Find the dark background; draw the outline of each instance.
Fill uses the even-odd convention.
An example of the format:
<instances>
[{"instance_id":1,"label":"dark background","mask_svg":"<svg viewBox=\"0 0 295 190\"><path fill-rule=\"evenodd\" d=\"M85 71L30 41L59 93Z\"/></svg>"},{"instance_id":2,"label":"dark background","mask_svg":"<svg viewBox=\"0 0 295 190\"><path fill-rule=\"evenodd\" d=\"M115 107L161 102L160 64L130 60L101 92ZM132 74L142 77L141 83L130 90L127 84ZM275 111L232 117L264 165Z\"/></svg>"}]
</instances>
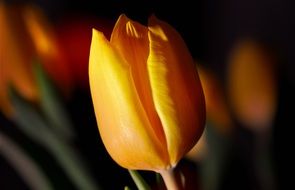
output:
<instances>
[{"instance_id":1,"label":"dark background","mask_svg":"<svg viewBox=\"0 0 295 190\"><path fill-rule=\"evenodd\" d=\"M65 0L61 1L55 0L36 0L31 1L41 6L53 22L57 22L66 15L84 15L110 19L115 22L120 14L124 13L129 17L142 23L146 23L149 15L154 14L159 18L169 23L178 30L186 42L193 56L197 61L214 69L223 83L224 81L228 54L234 43L241 38L252 38L265 44L275 52L278 58L279 86L279 100L277 113L273 125L273 137L272 144L276 175L278 182L278 189L294 189L294 182L292 175L294 168L294 137L293 133L294 121L293 110L295 106L295 75L294 64L295 60L294 35L295 3L291 0L238 0L234 0L166 1L147 0L139 1L110 0L100 1ZM77 89L74 96L65 104L74 122L78 137L76 144L82 154L87 160L92 172L99 184L106 189L123 189L124 184L134 188L133 182L126 171L115 164L107 154L102 144L97 130L89 91L84 91ZM1 115L0 122L4 124L3 131L25 147L31 147L42 157L47 159L43 164L49 176L55 180L57 189L75 189L52 157L15 128L15 126ZM224 178L220 189L259 189L255 184L248 167L238 159L233 158ZM0 189L25 189L26 186L4 159L0 155ZM247 151L251 151L252 136L248 130L236 128L237 139L233 143L242 143L232 150L241 151L247 157ZM23 3L26 1L7 1L11 3ZM151 174L147 172L145 174L148 178Z\"/></svg>"}]
</instances>

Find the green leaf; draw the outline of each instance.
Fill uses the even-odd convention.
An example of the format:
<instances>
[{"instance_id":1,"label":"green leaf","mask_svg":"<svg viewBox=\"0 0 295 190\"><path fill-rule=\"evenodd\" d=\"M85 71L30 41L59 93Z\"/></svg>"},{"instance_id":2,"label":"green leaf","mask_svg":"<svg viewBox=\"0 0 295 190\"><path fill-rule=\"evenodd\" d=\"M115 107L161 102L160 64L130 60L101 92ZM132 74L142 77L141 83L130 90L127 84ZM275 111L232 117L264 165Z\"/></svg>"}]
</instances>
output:
<instances>
[{"instance_id":1,"label":"green leaf","mask_svg":"<svg viewBox=\"0 0 295 190\"><path fill-rule=\"evenodd\" d=\"M42 67L42 66L37 60L35 64L33 64L33 68L40 94L41 95L40 100L41 107L44 114L50 124L57 133L57 134L61 134L63 138L70 139L75 136L74 135L74 134L70 120L68 119L69 117L63 106L62 102L59 97L53 85Z\"/></svg>"},{"instance_id":2,"label":"green leaf","mask_svg":"<svg viewBox=\"0 0 295 190\"><path fill-rule=\"evenodd\" d=\"M158 186L160 189L164 189L165 185L162 177L161 174L157 173L155 173L156 177L156 181Z\"/></svg>"},{"instance_id":3,"label":"green leaf","mask_svg":"<svg viewBox=\"0 0 295 190\"><path fill-rule=\"evenodd\" d=\"M132 178L136 185L139 190L149 190L151 189L147 183L145 181L136 170L128 170Z\"/></svg>"},{"instance_id":4,"label":"green leaf","mask_svg":"<svg viewBox=\"0 0 295 190\"><path fill-rule=\"evenodd\" d=\"M203 186L202 188L205 190L217 189L220 185L221 180L225 171L225 167L224 167L229 159L229 155L231 147L231 141L230 137L225 136L218 132L216 125L215 127L216 124L210 121L207 121L205 131L208 149L209 149L207 157L201 162L201 178Z\"/></svg>"},{"instance_id":5,"label":"green leaf","mask_svg":"<svg viewBox=\"0 0 295 190\"><path fill-rule=\"evenodd\" d=\"M124 190L132 190L127 186L126 187L125 185Z\"/></svg>"},{"instance_id":6,"label":"green leaf","mask_svg":"<svg viewBox=\"0 0 295 190\"><path fill-rule=\"evenodd\" d=\"M10 96L14 107L15 113L13 120L16 122L18 127L29 137L41 145L45 148L52 154L68 176L77 187L78 189L93 190L100 189L92 179L83 163L84 163L77 152L72 148L70 144L58 135L57 135L55 131L50 128L49 125L39 112L28 102L19 96L15 90L11 89L10 92Z\"/></svg>"},{"instance_id":7,"label":"green leaf","mask_svg":"<svg viewBox=\"0 0 295 190\"><path fill-rule=\"evenodd\" d=\"M34 160L19 146L11 139L6 135L4 133L0 132L0 153L2 157L6 158L7 161L13 166L15 170L32 190L40 190L38 189L47 190L53 190L52 184L44 173Z\"/></svg>"}]
</instances>

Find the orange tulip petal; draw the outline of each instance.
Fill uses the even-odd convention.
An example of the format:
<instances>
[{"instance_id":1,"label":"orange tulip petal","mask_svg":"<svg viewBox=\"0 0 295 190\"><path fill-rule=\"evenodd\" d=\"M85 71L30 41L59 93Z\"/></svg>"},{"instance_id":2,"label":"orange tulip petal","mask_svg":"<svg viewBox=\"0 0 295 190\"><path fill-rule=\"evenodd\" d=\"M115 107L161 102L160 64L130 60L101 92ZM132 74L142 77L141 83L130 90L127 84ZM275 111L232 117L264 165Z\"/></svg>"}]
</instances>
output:
<instances>
[{"instance_id":1,"label":"orange tulip petal","mask_svg":"<svg viewBox=\"0 0 295 190\"><path fill-rule=\"evenodd\" d=\"M198 74L191 56L184 42L179 34L170 26L166 23L160 21L154 17L151 17L149 21L149 26L150 54L148 60L148 68L153 96L155 105L163 126L165 132L170 160L171 164L176 164L182 156L192 148L201 135L202 133L205 122L205 106L203 93Z\"/></svg>"},{"instance_id":2,"label":"orange tulip petal","mask_svg":"<svg viewBox=\"0 0 295 190\"><path fill-rule=\"evenodd\" d=\"M93 101L100 134L107 150L114 160L122 166L131 169L146 169L155 170L167 167L168 163L168 159L162 144L154 134L150 125L147 117L138 97L132 77L130 65L121 57L119 52L110 44L100 32L93 30L93 35L90 53L89 72L91 92Z\"/></svg>"},{"instance_id":3,"label":"orange tulip petal","mask_svg":"<svg viewBox=\"0 0 295 190\"><path fill-rule=\"evenodd\" d=\"M161 21L152 16L149 21L149 31L148 35L150 43L150 54L148 58L148 69L153 97L156 109L161 120L166 137L169 155L171 164L174 165L178 162L180 158L192 148L201 135L202 133L205 121L205 104L201 84L192 58L184 42L179 34L170 26L166 23Z\"/></svg>"},{"instance_id":4,"label":"orange tulip petal","mask_svg":"<svg viewBox=\"0 0 295 190\"><path fill-rule=\"evenodd\" d=\"M155 109L152 97L149 80L147 68L147 60L149 52L148 28L138 23L133 21L128 18L123 14L119 18L113 30L110 42L129 65L131 69L132 78L136 88L136 90L151 126L156 136L157 136L164 146L166 146L166 142L164 132L159 118Z\"/></svg>"}]
</instances>

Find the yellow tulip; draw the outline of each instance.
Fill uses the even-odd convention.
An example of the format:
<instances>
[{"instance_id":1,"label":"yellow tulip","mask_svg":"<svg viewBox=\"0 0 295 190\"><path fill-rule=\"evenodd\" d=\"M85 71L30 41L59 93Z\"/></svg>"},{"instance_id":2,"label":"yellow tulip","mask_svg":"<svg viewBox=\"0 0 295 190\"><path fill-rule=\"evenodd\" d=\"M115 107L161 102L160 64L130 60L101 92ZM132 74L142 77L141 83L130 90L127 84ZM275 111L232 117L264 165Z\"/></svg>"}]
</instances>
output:
<instances>
[{"instance_id":1,"label":"yellow tulip","mask_svg":"<svg viewBox=\"0 0 295 190\"><path fill-rule=\"evenodd\" d=\"M108 152L115 161L123 167L130 169L137 169L157 171L173 168L178 162L195 144L202 134L205 122L205 106L203 92L194 62L183 40L176 30L166 23L152 16L149 20L148 27L142 25L129 19L125 15L121 15L118 20L113 30L110 41L100 32L94 29L90 51L89 72L91 92L100 134Z\"/></svg>"}]
</instances>

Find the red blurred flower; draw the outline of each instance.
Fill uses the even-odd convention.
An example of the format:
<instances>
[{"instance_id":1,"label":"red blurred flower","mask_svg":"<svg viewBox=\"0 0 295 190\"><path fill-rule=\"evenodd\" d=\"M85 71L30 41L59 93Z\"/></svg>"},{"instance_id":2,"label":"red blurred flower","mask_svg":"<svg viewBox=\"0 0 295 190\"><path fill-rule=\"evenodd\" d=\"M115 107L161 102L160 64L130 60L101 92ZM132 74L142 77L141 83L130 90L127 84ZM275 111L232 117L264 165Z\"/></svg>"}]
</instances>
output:
<instances>
[{"instance_id":1,"label":"red blurred flower","mask_svg":"<svg viewBox=\"0 0 295 190\"><path fill-rule=\"evenodd\" d=\"M106 34L107 37L109 37L112 31L113 23L110 19L89 17L76 15L75 16L71 15L73 16L68 16L60 20L55 27L59 46L61 52L65 58L65 62L70 73L74 83L80 87L85 88L89 88L88 73L88 63L89 57L90 47L92 36L92 28L97 27ZM54 73L54 68L49 68L53 76L54 75L59 75ZM57 78L60 76L54 76Z\"/></svg>"}]
</instances>

